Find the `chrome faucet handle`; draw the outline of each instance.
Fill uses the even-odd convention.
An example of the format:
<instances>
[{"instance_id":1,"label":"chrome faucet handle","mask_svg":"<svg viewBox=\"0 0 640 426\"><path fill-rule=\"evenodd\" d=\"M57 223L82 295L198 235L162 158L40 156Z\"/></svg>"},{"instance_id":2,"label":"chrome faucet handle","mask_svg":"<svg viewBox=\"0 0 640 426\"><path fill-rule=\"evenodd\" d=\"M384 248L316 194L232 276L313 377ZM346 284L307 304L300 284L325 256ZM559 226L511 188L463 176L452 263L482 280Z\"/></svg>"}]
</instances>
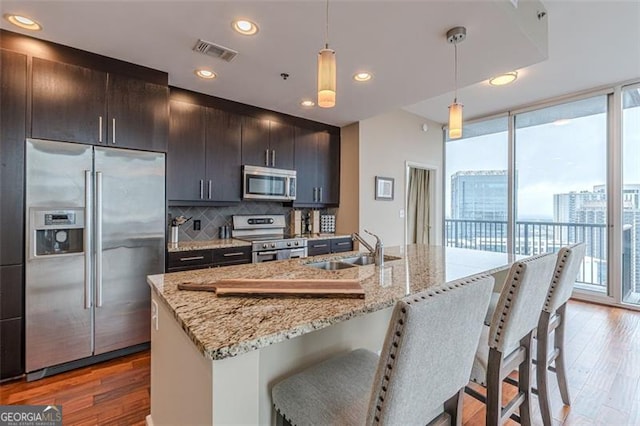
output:
<instances>
[{"instance_id":1,"label":"chrome faucet handle","mask_svg":"<svg viewBox=\"0 0 640 426\"><path fill-rule=\"evenodd\" d=\"M382 245L383 243L381 238L375 234L365 229L364 232L376 238L376 243Z\"/></svg>"}]
</instances>

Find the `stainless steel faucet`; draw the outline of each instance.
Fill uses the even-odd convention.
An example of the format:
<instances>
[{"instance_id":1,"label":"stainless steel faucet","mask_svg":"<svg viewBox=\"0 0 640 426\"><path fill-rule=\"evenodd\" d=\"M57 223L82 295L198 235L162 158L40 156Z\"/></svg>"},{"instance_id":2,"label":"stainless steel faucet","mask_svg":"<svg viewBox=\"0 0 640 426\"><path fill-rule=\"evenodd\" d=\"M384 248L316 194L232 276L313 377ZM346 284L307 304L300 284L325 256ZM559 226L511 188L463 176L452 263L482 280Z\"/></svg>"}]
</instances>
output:
<instances>
[{"instance_id":1,"label":"stainless steel faucet","mask_svg":"<svg viewBox=\"0 0 640 426\"><path fill-rule=\"evenodd\" d=\"M364 231L368 234L376 238L376 243L375 248L368 243L357 233L352 233L352 239L353 241L357 240L369 250L370 254L374 257L375 265L378 266L383 267L384 263L384 246L381 238L365 229Z\"/></svg>"}]
</instances>

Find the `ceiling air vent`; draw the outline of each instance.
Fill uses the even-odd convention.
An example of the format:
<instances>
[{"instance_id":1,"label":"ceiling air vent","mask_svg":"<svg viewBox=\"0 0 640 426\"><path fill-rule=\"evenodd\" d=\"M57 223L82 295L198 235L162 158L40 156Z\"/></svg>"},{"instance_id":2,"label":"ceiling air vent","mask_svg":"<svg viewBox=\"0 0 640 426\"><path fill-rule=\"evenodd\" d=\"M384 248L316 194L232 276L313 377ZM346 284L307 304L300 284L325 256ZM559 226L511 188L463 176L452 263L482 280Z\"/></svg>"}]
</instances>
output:
<instances>
[{"instance_id":1,"label":"ceiling air vent","mask_svg":"<svg viewBox=\"0 0 640 426\"><path fill-rule=\"evenodd\" d=\"M196 52L208 55L217 58L219 58L228 62L232 61L238 53L238 52L220 45L215 44L211 42L206 41L199 39L193 49Z\"/></svg>"}]
</instances>

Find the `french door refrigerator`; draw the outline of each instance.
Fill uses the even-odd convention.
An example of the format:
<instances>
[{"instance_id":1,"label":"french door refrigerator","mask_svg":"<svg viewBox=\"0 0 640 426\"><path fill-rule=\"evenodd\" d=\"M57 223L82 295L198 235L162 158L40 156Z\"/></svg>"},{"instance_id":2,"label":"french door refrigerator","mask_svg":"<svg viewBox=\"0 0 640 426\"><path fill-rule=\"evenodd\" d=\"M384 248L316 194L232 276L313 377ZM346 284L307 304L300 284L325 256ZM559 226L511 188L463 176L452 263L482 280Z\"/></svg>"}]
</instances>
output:
<instances>
[{"instance_id":1,"label":"french door refrigerator","mask_svg":"<svg viewBox=\"0 0 640 426\"><path fill-rule=\"evenodd\" d=\"M146 275L163 272L165 244L165 154L60 142L26 139L26 173L25 340L26 370L30 380L67 369L72 365L112 356L150 340L150 290L146 282Z\"/></svg>"}]
</instances>

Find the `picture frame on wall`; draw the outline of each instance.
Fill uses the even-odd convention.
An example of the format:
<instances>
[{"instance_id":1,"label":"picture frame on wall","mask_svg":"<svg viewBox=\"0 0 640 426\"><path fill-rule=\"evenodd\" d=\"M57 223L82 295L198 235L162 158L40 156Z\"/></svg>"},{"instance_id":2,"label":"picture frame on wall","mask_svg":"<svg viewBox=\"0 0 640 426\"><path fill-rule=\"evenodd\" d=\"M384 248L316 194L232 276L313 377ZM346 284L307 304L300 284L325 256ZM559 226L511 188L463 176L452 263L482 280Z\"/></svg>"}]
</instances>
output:
<instances>
[{"instance_id":1,"label":"picture frame on wall","mask_svg":"<svg viewBox=\"0 0 640 426\"><path fill-rule=\"evenodd\" d=\"M385 201L392 201L394 198L394 178L375 176L375 199Z\"/></svg>"}]
</instances>

